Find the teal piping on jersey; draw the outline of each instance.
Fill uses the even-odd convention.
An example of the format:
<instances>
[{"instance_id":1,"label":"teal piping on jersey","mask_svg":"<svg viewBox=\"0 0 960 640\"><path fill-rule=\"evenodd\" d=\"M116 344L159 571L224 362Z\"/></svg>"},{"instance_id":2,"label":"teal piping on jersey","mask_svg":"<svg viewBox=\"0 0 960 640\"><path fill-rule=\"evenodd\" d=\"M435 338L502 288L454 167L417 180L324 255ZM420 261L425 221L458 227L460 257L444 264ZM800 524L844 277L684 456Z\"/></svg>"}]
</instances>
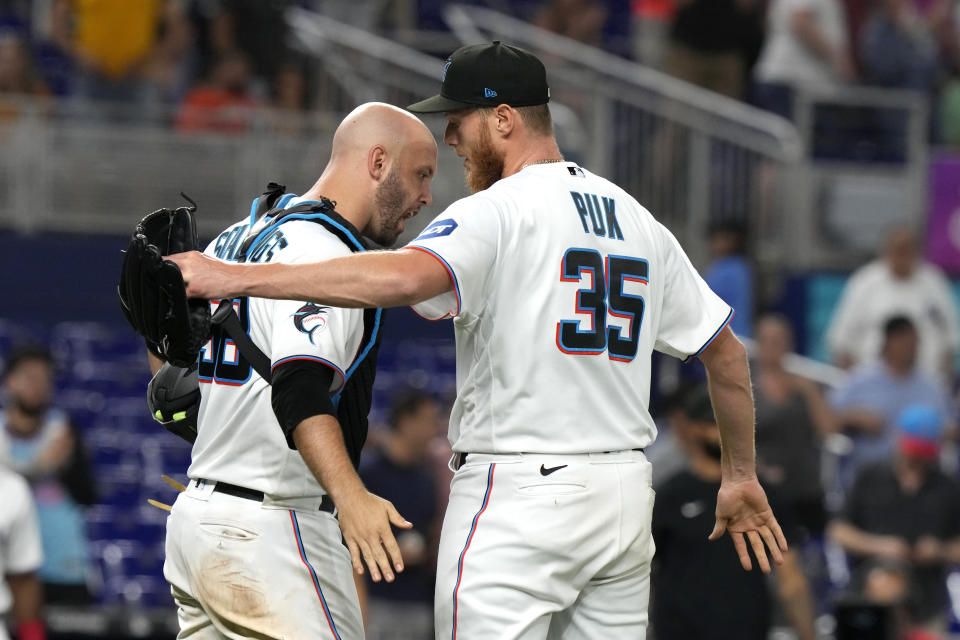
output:
<instances>
[{"instance_id":1,"label":"teal piping on jersey","mask_svg":"<svg viewBox=\"0 0 960 640\"><path fill-rule=\"evenodd\" d=\"M693 358L699 356L719 335L729 324L735 313L732 308L725 320L712 336L704 344L698 351L683 360L684 363L688 362Z\"/></svg>"},{"instance_id":2,"label":"teal piping on jersey","mask_svg":"<svg viewBox=\"0 0 960 640\"><path fill-rule=\"evenodd\" d=\"M250 210L250 214L249 229L253 229L256 222L256 212L260 198L258 197L253 199ZM295 194L289 193L291 194L284 194L275 204L275 208L287 208L288 203L298 195ZM317 202L313 200L304 200L301 204L305 202ZM259 241L259 233L258 235L257 241ZM254 242L252 246L253 246L257 243Z\"/></svg>"},{"instance_id":3,"label":"teal piping on jersey","mask_svg":"<svg viewBox=\"0 0 960 640\"><path fill-rule=\"evenodd\" d=\"M291 221L302 220L314 221L317 220L323 220L332 226L343 232L351 241L358 251L366 251L366 248L354 236L348 229L339 224L328 216L320 213L304 213L302 214L295 214L285 217L281 224L284 224ZM273 225L269 225L260 232L250 246L251 250L261 241L263 235L273 230ZM297 204L301 204L312 201L305 201Z\"/></svg>"},{"instance_id":4,"label":"teal piping on jersey","mask_svg":"<svg viewBox=\"0 0 960 640\"><path fill-rule=\"evenodd\" d=\"M456 308L455 312L452 316L448 313L440 318L435 318L432 320L441 320L446 318L459 316L461 307L461 296L458 281L455 273L452 268L442 256L430 249L422 246L410 244L403 248L418 250L426 253L432 256L440 262L447 271L453 285L456 297Z\"/></svg>"},{"instance_id":5,"label":"teal piping on jersey","mask_svg":"<svg viewBox=\"0 0 960 640\"><path fill-rule=\"evenodd\" d=\"M346 375L337 365L326 359L318 356L306 355L293 355L281 359L272 365L271 372L274 372L277 367L288 362L295 361L311 361L320 363L332 369L340 378L341 382L337 389L336 394L343 390L346 380Z\"/></svg>"},{"instance_id":6,"label":"teal piping on jersey","mask_svg":"<svg viewBox=\"0 0 960 640\"><path fill-rule=\"evenodd\" d=\"M298 550L301 560L308 570L316 592L319 598L327 621L330 629L333 635L337 640L341 640L324 597L320 588L318 577L314 569L307 559L300 532L296 516L293 510L289 511L295 535Z\"/></svg>"},{"instance_id":7,"label":"teal piping on jersey","mask_svg":"<svg viewBox=\"0 0 960 640\"><path fill-rule=\"evenodd\" d=\"M347 381L367 356L375 344L380 328L382 313L382 309L378 308L376 309L374 326L369 340L367 345L363 352L356 358L346 373L343 386L331 399L335 407L338 407L340 398Z\"/></svg>"},{"instance_id":8,"label":"teal piping on jersey","mask_svg":"<svg viewBox=\"0 0 960 640\"><path fill-rule=\"evenodd\" d=\"M486 490L479 510L474 517L463 549L459 557L457 568L457 579L453 594L453 624L451 640L456 640L457 634L458 592L462 579L464 559L467 551L471 544L476 531L480 516L482 515L488 506L492 488L492 482L496 464L494 463L489 466L487 477L487 481Z\"/></svg>"},{"instance_id":9,"label":"teal piping on jersey","mask_svg":"<svg viewBox=\"0 0 960 640\"><path fill-rule=\"evenodd\" d=\"M282 196L275 204L274 208L287 208L289 202L296 197L298 197L297 194L287 193ZM303 201L306 202L312 202L310 201Z\"/></svg>"}]
</instances>

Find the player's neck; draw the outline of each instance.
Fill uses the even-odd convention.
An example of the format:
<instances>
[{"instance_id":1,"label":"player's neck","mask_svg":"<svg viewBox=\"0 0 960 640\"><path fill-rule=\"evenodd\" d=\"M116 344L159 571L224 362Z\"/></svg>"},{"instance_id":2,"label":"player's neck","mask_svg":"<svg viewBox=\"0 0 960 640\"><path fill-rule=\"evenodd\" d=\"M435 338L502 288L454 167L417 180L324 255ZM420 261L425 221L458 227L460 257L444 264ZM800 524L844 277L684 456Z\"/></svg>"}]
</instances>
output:
<instances>
[{"instance_id":1,"label":"player's neck","mask_svg":"<svg viewBox=\"0 0 960 640\"><path fill-rule=\"evenodd\" d=\"M504 169L501 177L505 178L517 173L527 166L552 162L563 162L563 157L555 140L552 136L543 136L541 137L531 138L529 144L517 145L515 153L508 149L504 159Z\"/></svg>"},{"instance_id":2,"label":"player's neck","mask_svg":"<svg viewBox=\"0 0 960 640\"><path fill-rule=\"evenodd\" d=\"M369 220L363 216L364 209L363 203L358 201L357 194L363 193L360 189L349 183L325 172L310 189L301 196L305 200L319 200L322 196L336 203L336 213L349 222L357 229L362 232Z\"/></svg>"}]
</instances>

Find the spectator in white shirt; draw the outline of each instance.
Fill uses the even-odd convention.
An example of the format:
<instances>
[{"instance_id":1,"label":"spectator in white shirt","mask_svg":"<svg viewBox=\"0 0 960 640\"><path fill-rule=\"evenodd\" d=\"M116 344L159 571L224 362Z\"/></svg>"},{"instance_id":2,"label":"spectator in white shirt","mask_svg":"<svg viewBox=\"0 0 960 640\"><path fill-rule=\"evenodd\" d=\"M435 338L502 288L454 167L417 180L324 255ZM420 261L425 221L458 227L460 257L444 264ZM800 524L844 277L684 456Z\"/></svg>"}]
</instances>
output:
<instances>
[{"instance_id":1,"label":"spectator in white shirt","mask_svg":"<svg viewBox=\"0 0 960 640\"><path fill-rule=\"evenodd\" d=\"M763 83L777 83L793 86L827 86L844 83L853 78L853 67L851 62L844 9L840 0L771 0L768 10L767 25L767 38L755 71L756 80Z\"/></svg>"},{"instance_id":2,"label":"spectator in white shirt","mask_svg":"<svg viewBox=\"0 0 960 640\"><path fill-rule=\"evenodd\" d=\"M907 228L897 228L889 234L881 257L865 265L853 273L842 294L827 333L827 343L835 362L844 369L879 358L883 326L891 317L901 315L908 317L916 327L919 338L918 367L939 378L949 387L952 380L956 348L960 342L960 325L955 302L947 279L940 269L921 258L916 233Z\"/></svg>"}]
</instances>

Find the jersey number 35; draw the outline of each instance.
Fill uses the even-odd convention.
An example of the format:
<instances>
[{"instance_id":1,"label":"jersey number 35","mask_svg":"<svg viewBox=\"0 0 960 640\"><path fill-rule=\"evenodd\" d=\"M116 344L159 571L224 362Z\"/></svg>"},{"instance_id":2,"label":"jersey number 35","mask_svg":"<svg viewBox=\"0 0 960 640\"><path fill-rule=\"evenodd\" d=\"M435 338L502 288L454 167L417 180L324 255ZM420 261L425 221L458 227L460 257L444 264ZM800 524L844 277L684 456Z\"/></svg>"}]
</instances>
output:
<instances>
[{"instance_id":1,"label":"jersey number 35","mask_svg":"<svg viewBox=\"0 0 960 640\"><path fill-rule=\"evenodd\" d=\"M582 320L562 319L557 324L556 343L561 352L576 355L597 355L607 352L610 359L625 362L633 361L637 353L640 328L642 323L645 304L643 296L624 292L626 283L648 284L649 263L645 259L613 255L603 256L594 249L570 248L564 254L561 267L561 282L582 282L586 274L590 276L588 286L581 287L576 294L576 313L590 316L591 330L581 330ZM625 327L607 326L607 313L625 320Z\"/></svg>"}]
</instances>

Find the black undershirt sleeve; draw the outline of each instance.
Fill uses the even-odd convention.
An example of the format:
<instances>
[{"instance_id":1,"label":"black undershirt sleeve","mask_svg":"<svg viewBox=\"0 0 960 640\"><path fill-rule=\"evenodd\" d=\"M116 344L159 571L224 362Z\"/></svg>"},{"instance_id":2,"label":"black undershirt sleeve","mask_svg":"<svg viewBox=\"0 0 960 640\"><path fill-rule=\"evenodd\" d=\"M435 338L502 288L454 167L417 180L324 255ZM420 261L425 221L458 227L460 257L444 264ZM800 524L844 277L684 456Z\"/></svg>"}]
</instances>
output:
<instances>
[{"instance_id":1,"label":"black undershirt sleeve","mask_svg":"<svg viewBox=\"0 0 960 640\"><path fill-rule=\"evenodd\" d=\"M272 407L290 448L296 449L293 439L293 432L302 421L316 415L337 415L329 391L335 372L329 367L316 361L304 360L293 360L282 364L274 368L272 382Z\"/></svg>"}]
</instances>

